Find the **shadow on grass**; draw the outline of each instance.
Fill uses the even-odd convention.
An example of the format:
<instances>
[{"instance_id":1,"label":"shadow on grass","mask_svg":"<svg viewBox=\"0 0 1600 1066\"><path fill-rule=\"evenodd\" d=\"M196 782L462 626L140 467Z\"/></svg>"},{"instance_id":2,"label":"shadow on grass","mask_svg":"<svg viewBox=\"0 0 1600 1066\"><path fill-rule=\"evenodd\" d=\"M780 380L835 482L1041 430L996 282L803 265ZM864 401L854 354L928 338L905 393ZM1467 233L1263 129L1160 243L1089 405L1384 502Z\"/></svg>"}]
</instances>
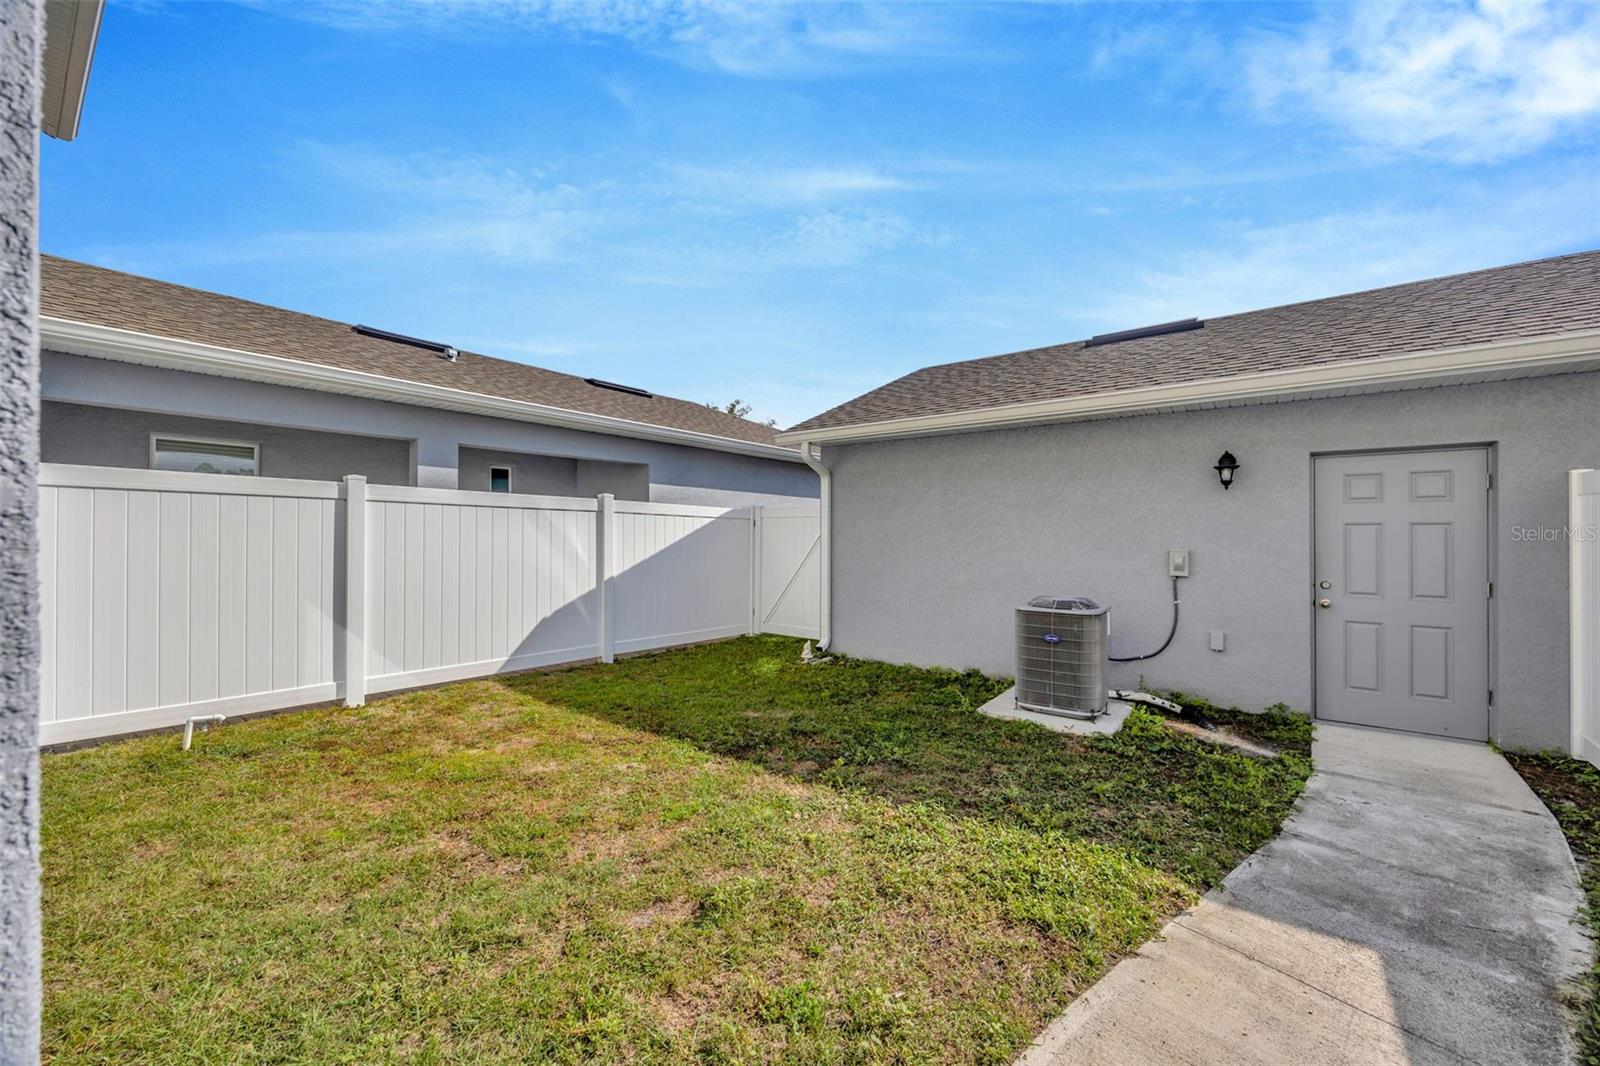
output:
<instances>
[{"instance_id":1,"label":"shadow on grass","mask_svg":"<svg viewBox=\"0 0 1600 1066\"><path fill-rule=\"evenodd\" d=\"M820 666L799 664L800 640L764 635L633 658L613 664L507 677L500 682L508 691L654 734L685 740L711 753L743 759L790 778L866 793L897 803L931 804L963 817L978 817L1041 831L1050 830L1113 847L1204 891L1275 833L1309 774L1310 721L1299 715L1216 712L1231 726L1286 753L1269 762L1204 744L1166 729L1160 718L1136 712L1115 736L1087 738L1052 733L1031 724L987 718L975 710L1007 685L973 671L932 670L841 658Z\"/></svg>"}]
</instances>

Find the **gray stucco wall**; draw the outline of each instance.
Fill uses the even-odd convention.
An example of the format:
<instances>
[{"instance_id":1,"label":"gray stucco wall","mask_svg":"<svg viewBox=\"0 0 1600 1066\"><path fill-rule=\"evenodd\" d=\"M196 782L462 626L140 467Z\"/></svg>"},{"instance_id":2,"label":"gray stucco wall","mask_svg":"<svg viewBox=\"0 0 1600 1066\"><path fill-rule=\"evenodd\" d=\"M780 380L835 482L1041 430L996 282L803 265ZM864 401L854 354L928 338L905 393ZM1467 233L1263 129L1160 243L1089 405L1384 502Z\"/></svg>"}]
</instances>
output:
<instances>
[{"instance_id":1,"label":"gray stucco wall","mask_svg":"<svg viewBox=\"0 0 1600 1066\"><path fill-rule=\"evenodd\" d=\"M206 419L218 418L293 429L307 429L408 441L419 485L459 487L458 465L462 448L518 453L538 453L611 463L647 464L651 501L707 504L792 503L818 496L817 477L805 464L351 397L46 351L43 361L43 395L48 401L133 410ZM112 465L137 465L131 461L118 461ZM147 446L141 443L139 464Z\"/></svg>"},{"instance_id":2,"label":"gray stucco wall","mask_svg":"<svg viewBox=\"0 0 1600 1066\"><path fill-rule=\"evenodd\" d=\"M37 195L42 4L35 0L6 0L0 4L0 116L5 128L0 140L0 368L0 1063L26 1063L38 1060L40 1007L38 659L36 488L38 413L38 331Z\"/></svg>"},{"instance_id":3,"label":"gray stucco wall","mask_svg":"<svg viewBox=\"0 0 1600 1066\"><path fill-rule=\"evenodd\" d=\"M570 496L576 495L576 460L564 457L531 455L486 449L462 448L459 454L458 488L485 492L491 488L489 475L491 466L502 465L512 468L512 489L518 493Z\"/></svg>"},{"instance_id":4,"label":"gray stucco wall","mask_svg":"<svg viewBox=\"0 0 1600 1066\"><path fill-rule=\"evenodd\" d=\"M1519 381L835 447L825 453L834 473L833 647L844 653L894 661L1012 673L1012 610L1039 593L1085 594L1111 606L1113 653L1138 655L1159 645L1171 620L1165 550L1190 548L1194 575L1181 584L1182 621L1172 648L1155 660L1111 668L1112 684L1145 682L1255 709L1280 701L1308 710L1312 703L1311 456L1333 451L1491 443L1498 470L1491 551L1497 573L1491 637L1498 655L1491 733L1509 746L1564 746L1568 728L1567 545L1512 538L1511 527L1563 527L1567 521L1566 470L1600 465L1600 373ZM1211 467L1223 450L1234 452L1243 466L1232 490L1223 492ZM1227 631L1226 652L1208 650L1211 629Z\"/></svg>"},{"instance_id":5,"label":"gray stucco wall","mask_svg":"<svg viewBox=\"0 0 1600 1066\"><path fill-rule=\"evenodd\" d=\"M614 463L590 460L576 460L575 465L575 496L594 496L604 492L613 494L617 499L647 502L653 498L649 467L644 464Z\"/></svg>"},{"instance_id":6,"label":"gray stucco wall","mask_svg":"<svg viewBox=\"0 0 1600 1066\"><path fill-rule=\"evenodd\" d=\"M260 446L260 476L336 481L349 473L363 473L371 483L405 485L410 483L410 443L406 441L268 426L218 419L204 419L46 401L43 406L40 434L42 457L45 462L148 468L150 435L154 433L242 441Z\"/></svg>"},{"instance_id":7,"label":"gray stucco wall","mask_svg":"<svg viewBox=\"0 0 1600 1066\"><path fill-rule=\"evenodd\" d=\"M537 455L462 447L459 462L459 488L480 491L490 491L490 467L507 466L512 470L512 489L515 493L566 496L589 496L608 491L621 500L649 501L650 497L649 469L646 465L601 462L559 456Z\"/></svg>"}]
</instances>

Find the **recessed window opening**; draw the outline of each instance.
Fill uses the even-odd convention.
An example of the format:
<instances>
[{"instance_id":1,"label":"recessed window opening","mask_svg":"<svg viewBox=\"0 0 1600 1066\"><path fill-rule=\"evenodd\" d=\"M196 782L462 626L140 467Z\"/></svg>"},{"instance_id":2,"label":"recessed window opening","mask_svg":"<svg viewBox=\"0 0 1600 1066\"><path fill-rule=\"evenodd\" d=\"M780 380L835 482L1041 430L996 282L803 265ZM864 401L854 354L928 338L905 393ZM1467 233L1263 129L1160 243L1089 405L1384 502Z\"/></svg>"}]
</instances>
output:
<instances>
[{"instance_id":1,"label":"recessed window opening","mask_svg":"<svg viewBox=\"0 0 1600 1066\"><path fill-rule=\"evenodd\" d=\"M507 466L490 466L490 491L500 493L512 493L512 469Z\"/></svg>"},{"instance_id":2,"label":"recessed window opening","mask_svg":"<svg viewBox=\"0 0 1600 1066\"><path fill-rule=\"evenodd\" d=\"M159 470L251 476L259 475L260 446L250 442L201 439L162 434L152 434L150 446L150 469Z\"/></svg>"}]
</instances>

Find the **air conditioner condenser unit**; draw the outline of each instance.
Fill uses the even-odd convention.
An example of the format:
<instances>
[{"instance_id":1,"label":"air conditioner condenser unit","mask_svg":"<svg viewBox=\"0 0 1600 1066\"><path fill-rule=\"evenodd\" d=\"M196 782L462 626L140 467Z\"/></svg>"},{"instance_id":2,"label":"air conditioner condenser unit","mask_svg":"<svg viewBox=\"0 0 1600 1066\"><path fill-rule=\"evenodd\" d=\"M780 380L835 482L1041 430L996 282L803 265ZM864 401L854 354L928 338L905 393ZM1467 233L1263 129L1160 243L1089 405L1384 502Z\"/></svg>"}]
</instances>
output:
<instances>
[{"instance_id":1,"label":"air conditioner condenser unit","mask_svg":"<svg viewBox=\"0 0 1600 1066\"><path fill-rule=\"evenodd\" d=\"M1021 709L1092 720L1108 711L1108 698L1105 677L1108 636L1108 609L1086 597L1039 596L1016 610L1016 704Z\"/></svg>"}]
</instances>

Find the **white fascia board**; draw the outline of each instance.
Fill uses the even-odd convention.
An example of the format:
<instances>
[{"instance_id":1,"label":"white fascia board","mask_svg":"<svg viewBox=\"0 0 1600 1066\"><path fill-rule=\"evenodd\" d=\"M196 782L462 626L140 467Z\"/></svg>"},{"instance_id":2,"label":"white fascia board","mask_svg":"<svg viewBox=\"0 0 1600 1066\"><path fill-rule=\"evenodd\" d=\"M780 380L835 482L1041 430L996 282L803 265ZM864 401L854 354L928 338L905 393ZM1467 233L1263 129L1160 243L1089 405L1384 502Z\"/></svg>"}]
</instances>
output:
<instances>
[{"instance_id":1,"label":"white fascia board","mask_svg":"<svg viewBox=\"0 0 1600 1066\"><path fill-rule=\"evenodd\" d=\"M797 463L805 461L795 449L713 435L394 378L381 375L48 316L40 316L41 348L53 351L386 401L448 410Z\"/></svg>"},{"instance_id":2,"label":"white fascia board","mask_svg":"<svg viewBox=\"0 0 1600 1066\"><path fill-rule=\"evenodd\" d=\"M1309 398L1336 390L1360 388L1368 390L1448 384L1467 375L1524 375L1559 372L1564 366L1600 357L1600 330L1488 344L1147 387L950 413L779 433L777 441L797 444L877 440L1142 414L1175 408Z\"/></svg>"}]
</instances>

